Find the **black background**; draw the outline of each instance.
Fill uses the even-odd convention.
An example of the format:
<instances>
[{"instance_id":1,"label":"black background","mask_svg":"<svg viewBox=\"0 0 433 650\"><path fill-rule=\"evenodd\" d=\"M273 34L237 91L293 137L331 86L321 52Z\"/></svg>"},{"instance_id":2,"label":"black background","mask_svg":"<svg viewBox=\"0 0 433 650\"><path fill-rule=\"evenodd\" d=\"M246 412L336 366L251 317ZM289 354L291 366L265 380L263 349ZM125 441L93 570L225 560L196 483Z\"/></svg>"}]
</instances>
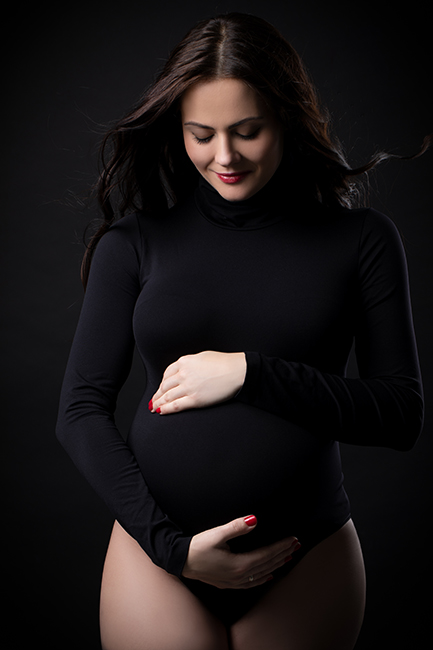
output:
<instances>
[{"instance_id":1,"label":"black background","mask_svg":"<svg viewBox=\"0 0 433 650\"><path fill-rule=\"evenodd\" d=\"M112 519L55 439L54 430L60 386L83 295L79 278L83 229L96 212L83 202L96 173L96 152L103 125L121 115L135 101L173 47L196 20L233 9L254 13L277 25L303 57L329 109L352 166L362 163L378 148L406 155L417 150L426 134L433 131L431 19L425 2L413 2L406 6L377 2L270 1L202 2L94 2L21 4L4 15L3 38L7 45L2 74L3 152L1 241L3 318L2 323L2 476L5 482L3 552L7 577L6 648L22 649L37 642L46 649L99 649L98 604L100 577ZM368 578L368 603L364 627L357 648L423 648L431 607L431 553L430 544L433 363L431 353L432 204L432 152L413 162L385 164L371 177L371 205L393 217L404 237L410 269L413 307L426 395L427 409L424 433L415 449L408 453L341 445L347 487L365 555ZM136 363L119 407L119 424L125 432L142 377Z\"/></svg>"}]
</instances>

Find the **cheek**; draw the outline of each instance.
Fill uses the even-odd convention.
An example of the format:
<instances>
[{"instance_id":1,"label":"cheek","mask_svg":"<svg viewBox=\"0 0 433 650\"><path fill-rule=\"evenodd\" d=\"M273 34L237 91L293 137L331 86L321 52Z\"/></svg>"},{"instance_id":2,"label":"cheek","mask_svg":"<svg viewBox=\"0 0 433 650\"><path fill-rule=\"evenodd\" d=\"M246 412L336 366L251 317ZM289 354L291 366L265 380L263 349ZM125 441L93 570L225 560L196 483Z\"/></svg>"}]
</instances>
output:
<instances>
[{"instance_id":1,"label":"cheek","mask_svg":"<svg viewBox=\"0 0 433 650\"><path fill-rule=\"evenodd\" d=\"M187 154L191 161L196 167L201 169L207 165L208 160L209 156L206 152L201 150L200 147L204 148L204 145L198 145L190 141L185 141L185 149Z\"/></svg>"},{"instance_id":2,"label":"cheek","mask_svg":"<svg viewBox=\"0 0 433 650\"><path fill-rule=\"evenodd\" d=\"M194 161L193 150L191 146L191 144L188 138L184 136L184 142L185 150L188 156L193 163Z\"/></svg>"},{"instance_id":3,"label":"cheek","mask_svg":"<svg viewBox=\"0 0 433 650\"><path fill-rule=\"evenodd\" d=\"M278 138L273 137L269 139L267 145L263 151L263 161L269 165L278 166L281 160L283 153L283 138L277 137Z\"/></svg>"},{"instance_id":4,"label":"cheek","mask_svg":"<svg viewBox=\"0 0 433 650\"><path fill-rule=\"evenodd\" d=\"M260 141L259 146L251 147L249 153L250 160L261 166L265 167L278 165L281 160L283 149L283 139L274 133L273 132L268 134Z\"/></svg>"}]
</instances>

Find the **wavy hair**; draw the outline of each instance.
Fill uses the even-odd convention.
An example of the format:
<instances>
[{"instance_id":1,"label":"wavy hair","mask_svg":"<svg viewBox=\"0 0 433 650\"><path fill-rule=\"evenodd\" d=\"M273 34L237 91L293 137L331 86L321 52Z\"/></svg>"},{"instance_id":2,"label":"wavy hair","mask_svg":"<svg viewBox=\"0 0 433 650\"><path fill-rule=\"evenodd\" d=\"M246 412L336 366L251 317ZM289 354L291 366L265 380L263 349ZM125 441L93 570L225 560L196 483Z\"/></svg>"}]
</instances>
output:
<instances>
[{"instance_id":1,"label":"wavy hair","mask_svg":"<svg viewBox=\"0 0 433 650\"><path fill-rule=\"evenodd\" d=\"M351 207L357 195L354 179L393 155L380 152L363 166L352 170L347 163L340 143L331 133L329 113L320 104L318 95L299 55L275 27L264 20L249 14L229 13L202 21L195 25L172 51L162 70L132 110L109 129L102 142L100 151L101 171L95 190L103 215L103 222L88 243L82 266L82 282L86 286L92 255L99 240L115 220L134 210L160 214L192 192L197 182L197 173L185 151L180 120L180 101L185 91L197 82L223 78L238 78L256 91L278 117L285 129L286 144L281 165L283 173L287 172L288 183L303 199L314 198L329 207ZM426 140L419 155L429 146Z\"/></svg>"}]
</instances>

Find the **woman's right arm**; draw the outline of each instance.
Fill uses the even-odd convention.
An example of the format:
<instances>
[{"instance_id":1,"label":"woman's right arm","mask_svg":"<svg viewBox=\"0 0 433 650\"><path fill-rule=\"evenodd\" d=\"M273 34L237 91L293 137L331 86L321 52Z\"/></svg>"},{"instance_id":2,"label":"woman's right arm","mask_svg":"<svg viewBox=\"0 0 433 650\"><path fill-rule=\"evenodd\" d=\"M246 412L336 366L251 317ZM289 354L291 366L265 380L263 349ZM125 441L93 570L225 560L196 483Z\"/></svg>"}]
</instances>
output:
<instances>
[{"instance_id":1,"label":"woman's right arm","mask_svg":"<svg viewBox=\"0 0 433 650\"><path fill-rule=\"evenodd\" d=\"M117 396L129 373L134 346L132 319L135 303L139 293L140 235L136 215L130 215L119 222L103 236L96 249L81 313L69 358L62 388L56 434L77 467L108 506L113 515L127 532L138 542L153 561L170 573L180 576L187 556L191 537L183 534L182 530L163 513L151 495L134 456L118 431L114 418Z\"/></svg>"}]
</instances>

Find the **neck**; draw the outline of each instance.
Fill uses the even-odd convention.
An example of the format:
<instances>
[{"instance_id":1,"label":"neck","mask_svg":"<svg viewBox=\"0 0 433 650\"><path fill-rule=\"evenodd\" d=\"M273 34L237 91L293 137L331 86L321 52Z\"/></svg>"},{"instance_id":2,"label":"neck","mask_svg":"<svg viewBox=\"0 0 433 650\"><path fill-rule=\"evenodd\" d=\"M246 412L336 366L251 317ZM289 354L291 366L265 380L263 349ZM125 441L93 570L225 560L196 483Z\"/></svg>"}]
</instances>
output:
<instances>
[{"instance_id":1,"label":"neck","mask_svg":"<svg viewBox=\"0 0 433 650\"><path fill-rule=\"evenodd\" d=\"M278 170L265 186L250 198L239 201L230 201L222 197L213 186L208 183L204 178L200 177L198 186L195 195L197 205L202 215L216 225L227 228L247 230L261 228L281 220L285 214L283 198L284 186Z\"/></svg>"}]
</instances>

